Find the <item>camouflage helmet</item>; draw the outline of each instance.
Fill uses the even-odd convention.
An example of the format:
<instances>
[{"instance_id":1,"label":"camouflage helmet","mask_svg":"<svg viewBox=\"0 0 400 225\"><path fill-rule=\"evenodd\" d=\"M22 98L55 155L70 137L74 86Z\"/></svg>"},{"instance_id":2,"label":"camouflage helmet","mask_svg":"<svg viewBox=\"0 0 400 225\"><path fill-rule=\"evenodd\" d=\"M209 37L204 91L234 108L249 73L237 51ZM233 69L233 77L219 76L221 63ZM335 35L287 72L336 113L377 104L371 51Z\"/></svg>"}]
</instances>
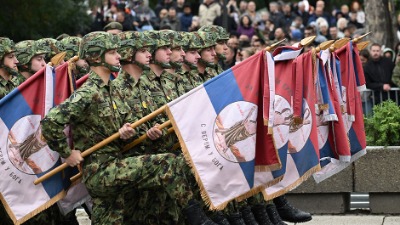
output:
<instances>
[{"instance_id":1,"label":"camouflage helmet","mask_svg":"<svg viewBox=\"0 0 400 225\"><path fill-rule=\"evenodd\" d=\"M103 56L107 50L118 49L120 46L120 41L118 36L113 34L101 31L92 32L84 36L79 47L79 51L78 55L80 59L88 60L88 62L92 62L98 58Z\"/></svg>"},{"instance_id":2,"label":"camouflage helmet","mask_svg":"<svg viewBox=\"0 0 400 225\"><path fill-rule=\"evenodd\" d=\"M45 54L46 56L46 58L51 58L51 53L52 51L50 45L50 41L49 41L44 38L40 39L35 41L36 48L35 55Z\"/></svg>"},{"instance_id":3,"label":"camouflage helmet","mask_svg":"<svg viewBox=\"0 0 400 225\"><path fill-rule=\"evenodd\" d=\"M172 43L171 48L182 47L184 50L187 49L189 42L189 40L185 38L185 33L187 32L174 32L176 33L175 37L172 41Z\"/></svg>"},{"instance_id":4,"label":"camouflage helmet","mask_svg":"<svg viewBox=\"0 0 400 225\"><path fill-rule=\"evenodd\" d=\"M36 45L34 40L26 40L24 41L18 42L15 46L16 50L15 53L20 65L25 65L29 63L33 57L34 56L35 56L37 51L36 49Z\"/></svg>"},{"instance_id":5,"label":"camouflage helmet","mask_svg":"<svg viewBox=\"0 0 400 225\"><path fill-rule=\"evenodd\" d=\"M132 61L137 49L138 50L145 47L149 47L153 48L155 45L155 43L153 39L148 38L144 32L132 31L124 31L126 32L119 33L118 36L120 37L121 41L121 46L118 51L120 53L121 57L121 61L128 61L128 59L132 58Z\"/></svg>"},{"instance_id":6,"label":"camouflage helmet","mask_svg":"<svg viewBox=\"0 0 400 225\"><path fill-rule=\"evenodd\" d=\"M42 48L46 50L50 49L50 52L46 54L46 55L47 58L51 58L56 55L62 51L62 47L61 43L57 40L52 38L43 38L36 41L38 46L39 51L42 47L41 46L42 44L46 46Z\"/></svg>"},{"instance_id":7,"label":"camouflage helmet","mask_svg":"<svg viewBox=\"0 0 400 225\"><path fill-rule=\"evenodd\" d=\"M74 36L70 36L63 38L60 42L60 50L64 52L66 52L65 60L68 60L78 54L79 46L82 40L82 38Z\"/></svg>"},{"instance_id":8,"label":"camouflage helmet","mask_svg":"<svg viewBox=\"0 0 400 225\"><path fill-rule=\"evenodd\" d=\"M202 49L208 48L216 45L217 38L218 38L216 33L212 32L209 32L199 31L195 34L197 35L203 40L204 44L202 47Z\"/></svg>"},{"instance_id":9,"label":"camouflage helmet","mask_svg":"<svg viewBox=\"0 0 400 225\"><path fill-rule=\"evenodd\" d=\"M154 31L148 31L148 35L152 38L151 39L155 40L156 43L155 48L157 49L166 46L170 46L172 45L172 41L174 40L176 36L176 32L171 30L166 30L156 31L152 30Z\"/></svg>"},{"instance_id":10,"label":"camouflage helmet","mask_svg":"<svg viewBox=\"0 0 400 225\"><path fill-rule=\"evenodd\" d=\"M221 41L221 40L225 41L229 40L229 35L228 33L223 27L215 25L204 25L198 30L201 31L212 33L216 33L217 35L217 41Z\"/></svg>"},{"instance_id":11,"label":"camouflage helmet","mask_svg":"<svg viewBox=\"0 0 400 225\"><path fill-rule=\"evenodd\" d=\"M205 45L203 40L202 40L200 36L196 35L197 32L185 32L185 39L189 40L188 41L188 46L187 50L192 49L201 49Z\"/></svg>"},{"instance_id":12,"label":"camouflage helmet","mask_svg":"<svg viewBox=\"0 0 400 225\"><path fill-rule=\"evenodd\" d=\"M5 55L16 51L14 42L10 39L6 37L0 37L0 60L2 60Z\"/></svg>"}]
</instances>

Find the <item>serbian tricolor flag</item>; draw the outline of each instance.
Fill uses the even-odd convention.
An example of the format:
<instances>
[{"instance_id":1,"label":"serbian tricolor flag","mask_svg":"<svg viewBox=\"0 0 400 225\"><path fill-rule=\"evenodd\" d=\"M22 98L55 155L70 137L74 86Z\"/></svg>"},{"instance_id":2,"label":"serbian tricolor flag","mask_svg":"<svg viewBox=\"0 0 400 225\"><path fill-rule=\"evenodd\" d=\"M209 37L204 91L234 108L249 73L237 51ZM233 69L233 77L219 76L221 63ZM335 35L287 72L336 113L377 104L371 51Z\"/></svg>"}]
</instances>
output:
<instances>
[{"instance_id":1,"label":"serbian tricolor flag","mask_svg":"<svg viewBox=\"0 0 400 225\"><path fill-rule=\"evenodd\" d=\"M341 78L337 71L340 71L340 64L333 53L331 53L329 49L321 52L317 60L317 66L318 76L316 88L320 90L316 93L321 93L323 101L318 105L327 106L317 109L317 122L320 153L320 162L322 169L313 175L314 179L318 183L328 178L337 173L350 164L351 155L349 143L342 113L343 106L342 95Z\"/></svg>"},{"instance_id":2,"label":"serbian tricolor flag","mask_svg":"<svg viewBox=\"0 0 400 225\"><path fill-rule=\"evenodd\" d=\"M344 105L346 106L343 111L343 115L351 150L351 162L366 154L366 140L364 124L364 118L362 110L362 104L359 91L365 89L365 81L364 74L359 56L358 50L356 45L351 40L348 44L339 49L335 52L340 62L340 71L343 91L342 94Z\"/></svg>"},{"instance_id":3,"label":"serbian tricolor flag","mask_svg":"<svg viewBox=\"0 0 400 225\"><path fill-rule=\"evenodd\" d=\"M281 158L283 171L283 179L278 183L270 187L266 188L263 192L265 200L269 200L281 195L295 188L315 172L320 170L319 159L319 153L315 109L315 105L316 101L315 96L313 53L311 51L297 56L293 61L290 67L292 71L287 71L286 68L280 68L276 67L276 87L275 110L274 137L282 138L280 141L282 147L286 147L284 156L280 151L280 156L287 159ZM277 135L279 126L279 135Z\"/></svg>"},{"instance_id":4,"label":"serbian tricolor flag","mask_svg":"<svg viewBox=\"0 0 400 225\"><path fill-rule=\"evenodd\" d=\"M64 98L68 97L71 91L69 78L66 76L56 76L54 69L47 65L23 83L0 101L0 186L1 200L10 217L15 224L21 224L53 204L65 195L65 188L69 186L69 179L71 170L66 170L64 174L60 173L38 185L33 184L34 180L56 167L60 165L61 161L58 153L50 150L46 143L42 138L40 126L40 121L53 106Z\"/></svg>"},{"instance_id":5,"label":"serbian tricolor flag","mask_svg":"<svg viewBox=\"0 0 400 225\"><path fill-rule=\"evenodd\" d=\"M265 176L263 180L255 180L256 167L264 171L279 168L280 164L277 153L272 139L272 135L268 134L268 121L272 104L271 95L273 95L273 78L270 78L268 73L273 67L272 58L268 52L260 52L203 84L168 104L167 111L179 140L186 159L190 163L205 202L213 209L223 209L229 201L241 197L248 197L262 190L264 185L272 182L272 176Z\"/></svg>"},{"instance_id":6,"label":"serbian tricolor flag","mask_svg":"<svg viewBox=\"0 0 400 225\"><path fill-rule=\"evenodd\" d=\"M274 178L281 180L286 170L286 164L288 144L289 124L290 126L291 117L293 113L292 104L292 61L302 52L302 48L284 46L276 49L273 53L275 65L275 93L274 106L273 137L279 156L282 166L280 169L272 172ZM285 82L289 80L289 84Z\"/></svg>"}]
</instances>

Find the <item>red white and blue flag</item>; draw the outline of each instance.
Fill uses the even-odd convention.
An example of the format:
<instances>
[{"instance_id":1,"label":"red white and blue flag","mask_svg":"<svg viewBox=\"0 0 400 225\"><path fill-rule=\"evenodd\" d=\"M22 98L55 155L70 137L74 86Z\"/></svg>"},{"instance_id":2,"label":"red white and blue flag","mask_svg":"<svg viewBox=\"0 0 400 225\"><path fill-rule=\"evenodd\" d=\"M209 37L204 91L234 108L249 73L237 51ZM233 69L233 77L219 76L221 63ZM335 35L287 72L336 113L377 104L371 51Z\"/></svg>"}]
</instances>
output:
<instances>
[{"instance_id":1,"label":"red white and blue flag","mask_svg":"<svg viewBox=\"0 0 400 225\"><path fill-rule=\"evenodd\" d=\"M327 154L327 151L321 153L321 157L331 158L322 163L323 169L319 172L314 174L314 178L316 182L320 182L329 177L343 170L353 162L362 156L366 154L366 141L361 99L359 91L365 89L365 80L363 71L356 44L350 42L332 54L331 59L331 71L334 78L337 78L336 90L341 93L338 100L341 105L341 112L344 125L344 132L348 135L346 139L342 137L338 140L346 140L350 146L350 158L347 162L338 159L332 154Z\"/></svg>"},{"instance_id":2,"label":"red white and blue flag","mask_svg":"<svg viewBox=\"0 0 400 225\"><path fill-rule=\"evenodd\" d=\"M320 149L320 162L322 169L313 175L314 179L318 183L337 173L350 164L351 155L350 148L342 112L345 106L344 105L342 94L343 90L340 73L340 63L333 52L332 54L329 49L321 52L317 60L317 69L318 73L317 86L317 93L321 93L323 101L319 104L320 108L317 112L318 117L317 118L318 134Z\"/></svg>"},{"instance_id":3,"label":"red white and blue flag","mask_svg":"<svg viewBox=\"0 0 400 225\"><path fill-rule=\"evenodd\" d=\"M70 173L76 173L76 171L66 170L64 174L58 174L38 185L33 184L34 180L43 175L50 170L60 165L61 161L58 153L51 150L41 136L40 121L53 106L69 96L71 92L70 81L68 76L57 76L53 68L46 66L24 82L0 101L0 186L1 200L9 215L15 224L20 224L26 221L35 215L53 204L65 195L65 188L69 186L69 181Z\"/></svg>"},{"instance_id":4,"label":"red white and blue flag","mask_svg":"<svg viewBox=\"0 0 400 225\"><path fill-rule=\"evenodd\" d=\"M229 201L238 198L252 195L260 191L274 180L273 176L255 176L256 170L265 171L280 168L280 162L272 139L272 135L268 134L268 128L272 126L270 119L274 92L274 80L268 72L273 73L273 61L269 52L260 52L203 84L168 104L167 111L183 150L185 157L190 163L205 202L210 205L210 209L223 209Z\"/></svg>"},{"instance_id":5,"label":"red white and blue flag","mask_svg":"<svg viewBox=\"0 0 400 225\"><path fill-rule=\"evenodd\" d=\"M339 58L341 65L341 76L343 89L346 90L343 95L344 102L346 106L343 117L345 122L347 132L350 143L351 151L351 162L366 154L366 140L364 124L364 118L362 110L362 104L359 91L365 89L365 80L361 62L358 53L357 45L351 41L347 45L336 51L337 57Z\"/></svg>"},{"instance_id":6,"label":"red white and blue flag","mask_svg":"<svg viewBox=\"0 0 400 225\"><path fill-rule=\"evenodd\" d=\"M276 176L284 176L280 182L265 189L263 193L266 200L272 199L285 193L295 188L315 172L320 170L319 159L319 153L315 109L316 98L315 100L314 68L312 51L293 57L294 61L287 57L286 63L279 63L281 66L276 65L276 88L274 130L273 129L275 143L279 146L279 154L281 158L282 168L280 171L275 171ZM298 50L285 47L279 53L291 52L293 53Z\"/></svg>"}]
</instances>

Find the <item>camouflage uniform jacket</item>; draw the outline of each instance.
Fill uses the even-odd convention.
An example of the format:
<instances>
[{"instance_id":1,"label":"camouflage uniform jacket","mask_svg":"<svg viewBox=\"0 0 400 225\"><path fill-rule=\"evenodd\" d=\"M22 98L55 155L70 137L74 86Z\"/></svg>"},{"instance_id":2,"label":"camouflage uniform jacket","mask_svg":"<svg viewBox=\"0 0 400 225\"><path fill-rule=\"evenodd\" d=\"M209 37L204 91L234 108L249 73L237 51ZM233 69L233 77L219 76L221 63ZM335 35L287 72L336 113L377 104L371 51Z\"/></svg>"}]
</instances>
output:
<instances>
[{"instance_id":1,"label":"camouflage uniform jacket","mask_svg":"<svg viewBox=\"0 0 400 225\"><path fill-rule=\"evenodd\" d=\"M117 78L113 81L113 85L120 93L124 100L131 109L130 113L139 119L147 115L148 114L146 101L153 103L150 98L151 98L151 94L149 90L144 90L140 91L139 86L140 82L135 80L130 74L125 71L121 71ZM145 154L144 146L146 141L141 144L134 147L134 149L130 150L130 155L136 156ZM143 123L143 124L137 127L138 133L139 137L140 136L146 133L149 128L149 123ZM150 104L150 107L156 109L156 106L152 106L155 104Z\"/></svg>"},{"instance_id":2,"label":"camouflage uniform jacket","mask_svg":"<svg viewBox=\"0 0 400 225\"><path fill-rule=\"evenodd\" d=\"M115 91L113 86L105 84L101 78L91 70L88 80L65 101L51 110L41 122L43 136L45 137L50 148L60 153L62 157L69 157L71 150L67 143L67 138L64 132L65 125L70 124L72 128L73 137L75 148L82 151L87 149L114 134L122 127L124 123L136 121L137 119L132 116L133 114L128 113L130 110L129 106L125 103L120 95ZM127 142L117 139L93 153L85 159L84 166L83 177L85 182L92 174L97 172L101 165L121 157L120 151Z\"/></svg>"},{"instance_id":3,"label":"camouflage uniform jacket","mask_svg":"<svg viewBox=\"0 0 400 225\"><path fill-rule=\"evenodd\" d=\"M144 111L146 115L152 112L165 105L169 102L179 97L179 93L183 93L184 91L183 87L177 82L178 79L176 75L169 73L164 70L159 78L154 72L150 70L151 71L145 71L138 81L138 85L134 86L139 90L136 91L140 96L142 103L141 105L144 107ZM147 147L146 151L149 153L153 153L168 152L177 141L175 134L170 135L164 135L163 138L153 141L151 145ZM151 127L157 123L161 124L169 120L166 114L161 114L149 121L148 126ZM162 131L165 134L166 129Z\"/></svg>"},{"instance_id":4,"label":"camouflage uniform jacket","mask_svg":"<svg viewBox=\"0 0 400 225\"><path fill-rule=\"evenodd\" d=\"M10 80L6 80L2 77L0 75L0 99L1 99L6 95L9 93L21 83L20 79L18 77L12 76Z\"/></svg>"},{"instance_id":5,"label":"camouflage uniform jacket","mask_svg":"<svg viewBox=\"0 0 400 225\"><path fill-rule=\"evenodd\" d=\"M184 93L182 94L180 92L180 96L186 93L198 86L202 84L203 84L202 76L201 78L199 74L199 73L196 68L192 70L184 72L181 76L181 78L179 81L180 85L183 87L184 91Z\"/></svg>"},{"instance_id":6,"label":"camouflage uniform jacket","mask_svg":"<svg viewBox=\"0 0 400 225\"><path fill-rule=\"evenodd\" d=\"M223 64L223 61L221 61L216 65L216 70L218 76L220 74L224 71L221 65Z\"/></svg>"},{"instance_id":7,"label":"camouflage uniform jacket","mask_svg":"<svg viewBox=\"0 0 400 225\"><path fill-rule=\"evenodd\" d=\"M218 74L215 68L211 67L206 67L205 70L204 74L199 74L202 76L203 80L203 82L205 82L213 78L218 75Z\"/></svg>"}]
</instances>

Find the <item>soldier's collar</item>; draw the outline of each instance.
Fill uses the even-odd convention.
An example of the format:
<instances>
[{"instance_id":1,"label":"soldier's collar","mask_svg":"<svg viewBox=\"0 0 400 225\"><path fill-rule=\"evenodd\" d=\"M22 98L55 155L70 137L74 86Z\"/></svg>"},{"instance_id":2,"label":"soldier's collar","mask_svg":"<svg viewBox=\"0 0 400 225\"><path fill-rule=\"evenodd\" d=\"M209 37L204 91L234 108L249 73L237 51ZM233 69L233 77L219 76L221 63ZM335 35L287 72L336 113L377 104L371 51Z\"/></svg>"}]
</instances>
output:
<instances>
[{"instance_id":1,"label":"soldier's collar","mask_svg":"<svg viewBox=\"0 0 400 225\"><path fill-rule=\"evenodd\" d=\"M157 76L151 69L147 75L148 79L151 81L152 81L157 78Z\"/></svg>"},{"instance_id":2,"label":"soldier's collar","mask_svg":"<svg viewBox=\"0 0 400 225\"><path fill-rule=\"evenodd\" d=\"M18 78L15 76L11 76L11 79L9 80L5 80L1 75L0 77L0 83L2 86L6 86L8 82L9 84L9 82L11 83L15 86L19 85L18 84Z\"/></svg>"},{"instance_id":3,"label":"soldier's collar","mask_svg":"<svg viewBox=\"0 0 400 225\"><path fill-rule=\"evenodd\" d=\"M90 71L89 74L89 79L95 84L100 87L103 87L107 85L103 82L103 81L100 76L93 71Z\"/></svg>"},{"instance_id":4,"label":"soldier's collar","mask_svg":"<svg viewBox=\"0 0 400 225\"><path fill-rule=\"evenodd\" d=\"M8 81L6 80L1 76L0 77L0 83L3 87L4 86L6 85Z\"/></svg>"}]
</instances>

